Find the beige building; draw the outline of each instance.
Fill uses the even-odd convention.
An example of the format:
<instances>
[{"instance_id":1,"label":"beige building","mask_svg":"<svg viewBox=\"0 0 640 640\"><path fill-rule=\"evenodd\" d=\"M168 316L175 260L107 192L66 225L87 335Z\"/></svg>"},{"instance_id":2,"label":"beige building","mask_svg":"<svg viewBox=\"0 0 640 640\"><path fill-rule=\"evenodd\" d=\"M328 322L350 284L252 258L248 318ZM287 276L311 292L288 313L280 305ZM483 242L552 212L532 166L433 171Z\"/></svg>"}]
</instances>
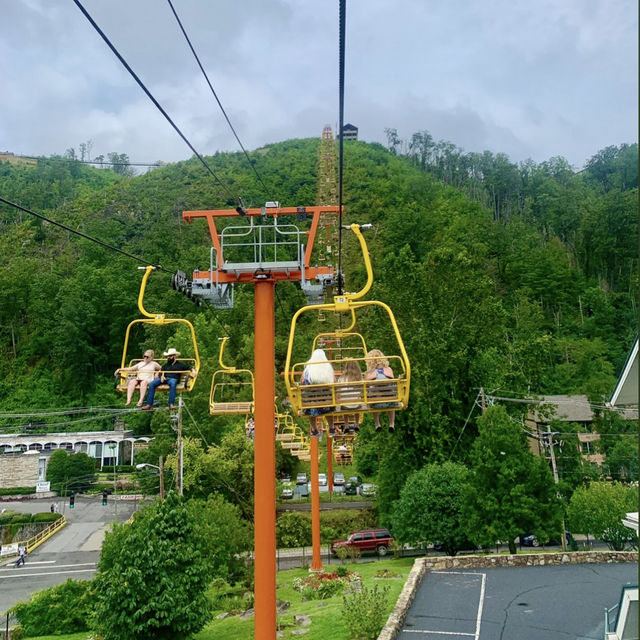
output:
<instances>
[{"instance_id":1,"label":"beige building","mask_svg":"<svg viewBox=\"0 0 640 640\"><path fill-rule=\"evenodd\" d=\"M604 455L597 452L595 442L600 439L599 434L592 429L593 413L587 395L554 395L541 397L525 419L525 423L529 431L538 437L528 437L530 449L538 456L546 454L541 451L540 444L543 433L549 431L551 420L555 422L576 424L581 428L577 435L580 452L584 460L595 466L601 467L604 461Z\"/></svg>"},{"instance_id":2,"label":"beige building","mask_svg":"<svg viewBox=\"0 0 640 640\"><path fill-rule=\"evenodd\" d=\"M100 469L106 465L133 464L135 452L152 440L152 436L134 436L132 431L117 430L113 431L75 432L36 434L0 434L0 488L32 487L45 479L48 460L54 450L63 449L71 453L83 452L96 459L96 468Z\"/></svg>"}]
</instances>

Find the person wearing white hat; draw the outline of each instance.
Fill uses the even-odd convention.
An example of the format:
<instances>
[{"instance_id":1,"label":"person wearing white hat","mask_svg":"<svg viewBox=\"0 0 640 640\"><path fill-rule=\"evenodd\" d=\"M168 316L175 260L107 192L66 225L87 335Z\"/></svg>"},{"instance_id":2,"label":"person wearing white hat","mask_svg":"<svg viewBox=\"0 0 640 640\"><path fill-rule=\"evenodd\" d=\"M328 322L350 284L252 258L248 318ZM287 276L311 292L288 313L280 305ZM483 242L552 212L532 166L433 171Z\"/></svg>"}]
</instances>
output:
<instances>
[{"instance_id":1,"label":"person wearing white hat","mask_svg":"<svg viewBox=\"0 0 640 640\"><path fill-rule=\"evenodd\" d=\"M189 367L187 364L177 361L177 358L182 354L171 346L163 355L167 358L167 362L163 364L160 371L149 385L147 396L147 405L143 407L143 410L153 410L154 399L156 390L159 385L165 383L169 385L169 396L168 403L170 409L175 409L175 404L176 389L182 373L189 371L194 378L196 375L196 370Z\"/></svg>"}]
</instances>

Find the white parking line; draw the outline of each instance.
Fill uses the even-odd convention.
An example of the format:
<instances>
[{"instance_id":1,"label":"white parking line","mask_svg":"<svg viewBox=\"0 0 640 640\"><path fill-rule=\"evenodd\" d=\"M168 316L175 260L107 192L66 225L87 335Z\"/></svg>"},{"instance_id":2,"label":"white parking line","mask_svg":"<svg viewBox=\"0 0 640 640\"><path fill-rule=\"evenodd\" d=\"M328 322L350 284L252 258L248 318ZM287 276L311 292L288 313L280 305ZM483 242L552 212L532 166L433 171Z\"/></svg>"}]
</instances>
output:
<instances>
[{"instance_id":1,"label":"white parking line","mask_svg":"<svg viewBox=\"0 0 640 640\"><path fill-rule=\"evenodd\" d=\"M485 594L486 574L482 573L482 580L481 591L478 609L475 636L475 640L479 640L482 614Z\"/></svg>"},{"instance_id":2,"label":"white parking line","mask_svg":"<svg viewBox=\"0 0 640 640\"><path fill-rule=\"evenodd\" d=\"M463 632L438 631L422 630L416 630L404 629L401 633L409 633L432 634L444 635L457 636L463 636L474 637L475 634Z\"/></svg>"},{"instance_id":3,"label":"white parking line","mask_svg":"<svg viewBox=\"0 0 640 640\"><path fill-rule=\"evenodd\" d=\"M476 620L475 634L468 633L446 632L437 631L425 632L426 633L432 633L450 635L473 636L475 640L479 640L482 614L485 594L486 577L486 573L474 572L444 571L437 571L436 573L441 574L473 576L481 576L481 587ZM403 630L406 632L413 632L409 630Z\"/></svg>"}]
</instances>

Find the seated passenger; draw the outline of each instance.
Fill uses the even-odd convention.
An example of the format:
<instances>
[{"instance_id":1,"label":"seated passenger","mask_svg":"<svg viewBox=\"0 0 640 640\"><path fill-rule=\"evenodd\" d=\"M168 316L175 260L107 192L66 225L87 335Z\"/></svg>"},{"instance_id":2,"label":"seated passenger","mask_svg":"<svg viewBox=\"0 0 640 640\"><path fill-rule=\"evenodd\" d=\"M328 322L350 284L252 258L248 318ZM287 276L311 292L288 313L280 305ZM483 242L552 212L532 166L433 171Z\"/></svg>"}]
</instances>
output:
<instances>
[{"instance_id":1,"label":"seated passenger","mask_svg":"<svg viewBox=\"0 0 640 640\"><path fill-rule=\"evenodd\" d=\"M143 410L153 410L153 404L156 390L158 386L164 383L168 384L169 388L169 400L168 398L169 409L175 409L175 399L177 386L183 373L190 372L191 376L195 378L197 374L196 370L181 362L177 362L177 357L181 355L175 348L170 348L164 354L168 361L160 367L160 374L156 373L156 377L149 384L149 388L147 400L147 405L143 407Z\"/></svg>"},{"instance_id":2,"label":"seated passenger","mask_svg":"<svg viewBox=\"0 0 640 640\"><path fill-rule=\"evenodd\" d=\"M317 384L334 384L334 370L325 353L323 349L316 349L312 354L304 369L301 382L302 385ZM309 416L310 426L310 432L312 436L319 436L319 430L317 422L317 417L331 412L334 407L322 407L307 409L302 412ZM333 430L333 416L327 416L327 420L330 430Z\"/></svg>"},{"instance_id":3,"label":"seated passenger","mask_svg":"<svg viewBox=\"0 0 640 640\"><path fill-rule=\"evenodd\" d=\"M160 370L160 364L154 360L154 350L146 350L143 356L143 360L130 367L116 369L114 376L118 376L118 374L123 373L137 372L137 376L128 381L127 386L127 398L125 406L129 406L132 400L136 386L139 386L140 394L140 399L136 406L142 407L144 398L149 384L153 379L155 372Z\"/></svg>"},{"instance_id":4,"label":"seated passenger","mask_svg":"<svg viewBox=\"0 0 640 640\"><path fill-rule=\"evenodd\" d=\"M363 397L361 388L345 389L338 387L337 392L338 397L341 403L339 409L343 411L349 409L361 409L365 407L359 400ZM363 378L362 372L356 360L348 359L345 363L343 372L339 377L337 382L361 382ZM353 414L354 422L353 428L356 432L359 431L359 413ZM349 415L345 416L345 426L348 421ZM351 398L354 402L348 402Z\"/></svg>"},{"instance_id":5,"label":"seated passenger","mask_svg":"<svg viewBox=\"0 0 640 640\"><path fill-rule=\"evenodd\" d=\"M365 380L376 380L393 379L394 375L393 370L389 367L389 363L382 352L376 348L367 353L367 369L365 376ZM395 411L388 412L389 420L389 431L393 432L395 427ZM397 406L397 403L378 403L371 405L372 408L388 408ZM374 412L373 414L376 431L381 430L380 419L380 412Z\"/></svg>"}]
</instances>

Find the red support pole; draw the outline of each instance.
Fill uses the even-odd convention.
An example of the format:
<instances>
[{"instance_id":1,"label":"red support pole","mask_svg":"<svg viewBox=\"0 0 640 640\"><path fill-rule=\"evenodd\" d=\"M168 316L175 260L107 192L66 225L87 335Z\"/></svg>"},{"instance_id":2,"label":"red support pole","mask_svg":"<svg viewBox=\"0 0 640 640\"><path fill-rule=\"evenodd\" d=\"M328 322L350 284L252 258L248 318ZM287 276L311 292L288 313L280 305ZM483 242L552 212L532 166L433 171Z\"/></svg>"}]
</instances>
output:
<instances>
[{"instance_id":1,"label":"red support pole","mask_svg":"<svg viewBox=\"0 0 640 640\"><path fill-rule=\"evenodd\" d=\"M327 464L328 484L328 488L331 495L334 491L333 478L333 453L332 449L333 439L331 435L327 435Z\"/></svg>"},{"instance_id":2,"label":"red support pole","mask_svg":"<svg viewBox=\"0 0 640 640\"><path fill-rule=\"evenodd\" d=\"M255 386L255 394L254 513L255 535L254 541L255 557L255 605L254 640L276 640L276 543L275 526L276 522L274 408L275 387L274 340L274 282L270 280L255 281L255 377L258 382Z\"/></svg>"},{"instance_id":3,"label":"red support pole","mask_svg":"<svg viewBox=\"0 0 640 640\"><path fill-rule=\"evenodd\" d=\"M320 506L318 476L319 471L318 456L318 437L313 436L310 438L311 474L311 503L312 525L312 563L309 571L320 572L323 568L321 558L320 535Z\"/></svg>"}]
</instances>

